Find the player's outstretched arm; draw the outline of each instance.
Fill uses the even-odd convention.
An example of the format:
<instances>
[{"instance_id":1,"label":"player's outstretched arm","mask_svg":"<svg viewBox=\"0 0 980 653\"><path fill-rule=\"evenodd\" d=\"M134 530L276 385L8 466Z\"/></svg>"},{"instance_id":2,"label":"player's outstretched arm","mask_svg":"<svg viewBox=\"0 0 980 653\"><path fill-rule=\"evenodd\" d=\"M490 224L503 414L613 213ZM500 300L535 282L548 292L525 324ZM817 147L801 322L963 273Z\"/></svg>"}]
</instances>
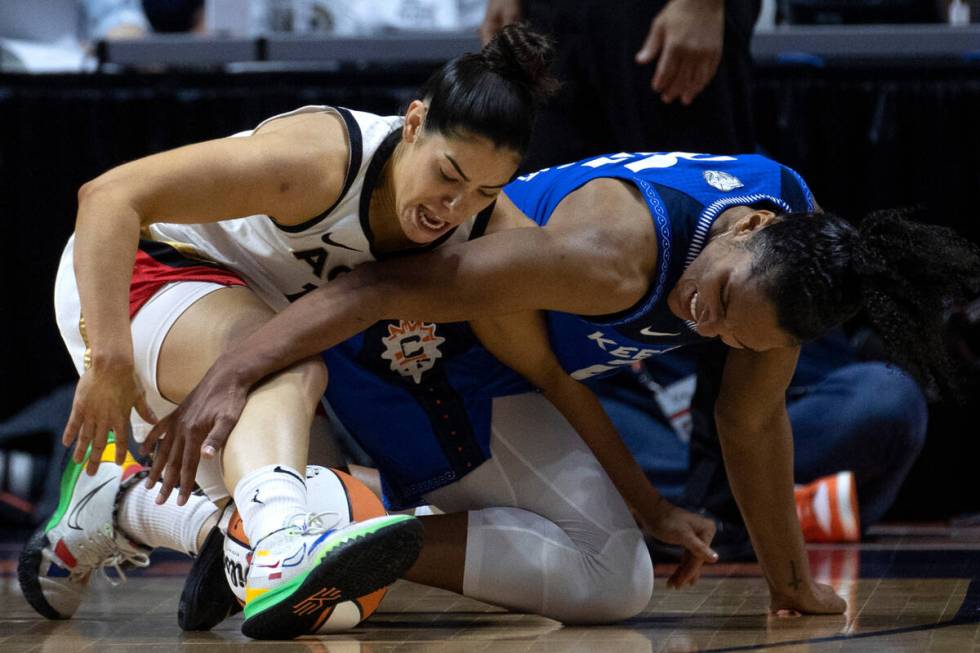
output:
<instances>
[{"instance_id":1,"label":"player's outstretched arm","mask_svg":"<svg viewBox=\"0 0 980 653\"><path fill-rule=\"evenodd\" d=\"M762 353L741 349L730 349L726 362L715 412L725 465L732 490L743 516L764 574L769 584L772 613L840 614L846 609L846 603L829 588L812 580L794 502L792 432L785 404L785 392L795 369L799 347L772 349Z\"/></svg>"},{"instance_id":2,"label":"player's outstretched arm","mask_svg":"<svg viewBox=\"0 0 980 653\"><path fill-rule=\"evenodd\" d=\"M637 301L645 291L646 279L636 277L634 265L625 264L619 248L606 242L606 235L591 226L560 230L544 228L509 229L479 239L417 256L364 265L299 299L218 359L201 382L170 417L151 431L143 445L144 452L152 451L155 441L165 433L201 448L201 456L212 457L223 445L244 408L248 390L265 377L340 343L381 319L423 319L436 322L449 322L536 309L552 309L587 314L605 314L625 309Z\"/></svg>"}]
</instances>

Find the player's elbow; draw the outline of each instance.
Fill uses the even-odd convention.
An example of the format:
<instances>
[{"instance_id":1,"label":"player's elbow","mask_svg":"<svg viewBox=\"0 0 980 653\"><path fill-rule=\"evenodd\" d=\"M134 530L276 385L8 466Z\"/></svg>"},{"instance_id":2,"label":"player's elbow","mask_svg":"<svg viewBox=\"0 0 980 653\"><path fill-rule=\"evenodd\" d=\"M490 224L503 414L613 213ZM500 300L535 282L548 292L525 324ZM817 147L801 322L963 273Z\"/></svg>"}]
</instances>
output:
<instances>
[{"instance_id":1,"label":"player's elbow","mask_svg":"<svg viewBox=\"0 0 980 653\"><path fill-rule=\"evenodd\" d=\"M78 209L78 221L82 222L93 218L100 219L118 219L122 216L135 216L139 221L140 226L145 226L148 222L145 212L138 204L134 195L132 186L119 178L112 170L82 184L77 191Z\"/></svg>"},{"instance_id":2,"label":"player's elbow","mask_svg":"<svg viewBox=\"0 0 980 653\"><path fill-rule=\"evenodd\" d=\"M111 181L107 180L106 175L103 174L82 184L79 188L77 194L78 205L81 207L85 204L103 196L111 189L112 185Z\"/></svg>"}]
</instances>

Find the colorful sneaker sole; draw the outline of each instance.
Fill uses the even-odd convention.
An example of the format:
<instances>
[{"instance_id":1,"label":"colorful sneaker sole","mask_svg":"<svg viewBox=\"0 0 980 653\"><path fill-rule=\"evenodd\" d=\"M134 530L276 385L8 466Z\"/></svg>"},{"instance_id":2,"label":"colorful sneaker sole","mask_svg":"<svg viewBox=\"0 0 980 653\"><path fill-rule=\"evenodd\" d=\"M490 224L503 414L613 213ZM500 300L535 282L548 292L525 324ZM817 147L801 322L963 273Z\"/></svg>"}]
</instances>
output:
<instances>
[{"instance_id":1,"label":"colorful sneaker sole","mask_svg":"<svg viewBox=\"0 0 980 653\"><path fill-rule=\"evenodd\" d=\"M72 615L60 614L45 598L42 585L43 579L40 573L44 549L53 546L47 535L65 516L71 503L79 476L83 473L91 453L91 445L80 464L73 461L70 448L63 451L61 463L63 469L61 478L59 502L53 515L44 525L34 532L19 555L17 574L19 584L26 600L37 612L48 619L57 620L70 619ZM116 449L114 434L110 431L101 459L104 462L114 462ZM125 483L130 484L144 477L146 474L131 474ZM126 462L127 467L139 465L127 451ZM65 577L69 573L65 570Z\"/></svg>"},{"instance_id":2,"label":"colorful sneaker sole","mask_svg":"<svg viewBox=\"0 0 980 653\"><path fill-rule=\"evenodd\" d=\"M422 545L422 526L418 519L405 515L392 515L380 524L371 519L363 529L351 528L349 533L318 554L318 564L304 576L298 577L257 597L246 604L242 633L255 639L290 639L315 632L323 618L335 604L366 595L391 584L402 576L416 560Z\"/></svg>"}]
</instances>

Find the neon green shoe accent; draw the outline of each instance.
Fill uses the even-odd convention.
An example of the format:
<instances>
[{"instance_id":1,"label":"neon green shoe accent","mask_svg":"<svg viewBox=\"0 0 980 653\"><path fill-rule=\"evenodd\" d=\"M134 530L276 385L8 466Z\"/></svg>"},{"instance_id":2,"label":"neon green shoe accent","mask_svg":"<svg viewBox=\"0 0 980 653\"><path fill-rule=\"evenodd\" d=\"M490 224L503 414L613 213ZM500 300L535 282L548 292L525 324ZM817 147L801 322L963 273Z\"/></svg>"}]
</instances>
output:
<instances>
[{"instance_id":1,"label":"neon green shoe accent","mask_svg":"<svg viewBox=\"0 0 980 653\"><path fill-rule=\"evenodd\" d=\"M256 615L261 612L274 606L284 599L289 599L296 588L308 577L310 572L298 576L246 603L243 616L247 619ZM339 546L359 537L370 534L396 523L415 519L415 517L407 515L388 515L389 519L382 522L364 525L360 528L355 527L345 531L345 537L336 539L316 554L314 562L319 563L323 557Z\"/></svg>"},{"instance_id":2,"label":"neon green shoe accent","mask_svg":"<svg viewBox=\"0 0 980 653\"><path fill-rule=\"evenodd\" d=\"M81 463L76 463L70 457L61 479L59 501L57 508L45 527L45 532L49 532L61 519L68 508L78 477L82 471L87 462L92 450L92 446L90 444ZM106 443L115 443L115 433L110 429Z\"/></svg>"}]
</instances>

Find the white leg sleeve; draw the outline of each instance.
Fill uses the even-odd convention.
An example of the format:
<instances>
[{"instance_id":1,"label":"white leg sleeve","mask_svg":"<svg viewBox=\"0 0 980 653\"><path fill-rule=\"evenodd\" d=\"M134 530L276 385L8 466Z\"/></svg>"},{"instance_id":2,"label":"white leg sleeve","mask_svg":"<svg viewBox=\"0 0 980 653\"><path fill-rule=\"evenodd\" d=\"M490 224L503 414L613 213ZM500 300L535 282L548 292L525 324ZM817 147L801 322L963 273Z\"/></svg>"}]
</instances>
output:
<instances>
[{"instance_id":1,"label":"white leg sleeve","mask_svg":"<svg viewBox=\"0 0 980 653\"><path fill-rule=\"evenodd\" d=\"M643 539L625 503L588 447L546 399L537 394L497 399L494 403L491 446L494 457L458 482L427 495L427 501L447 512L470 511L463 594L504 607L541 614L568 623L602 623L630 618L647 606L653 590L653 567Z\"/></svg>"}]
</instances>

